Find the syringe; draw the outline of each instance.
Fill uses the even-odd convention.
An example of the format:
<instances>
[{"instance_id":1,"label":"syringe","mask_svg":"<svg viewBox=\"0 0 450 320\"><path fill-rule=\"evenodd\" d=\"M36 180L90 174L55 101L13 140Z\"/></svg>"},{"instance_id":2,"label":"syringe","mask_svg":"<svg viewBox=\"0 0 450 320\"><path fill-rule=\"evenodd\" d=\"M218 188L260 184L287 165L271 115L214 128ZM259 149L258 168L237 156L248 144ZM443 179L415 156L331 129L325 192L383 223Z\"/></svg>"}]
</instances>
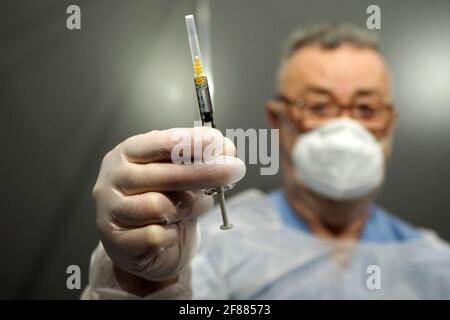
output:
<instances>
[{"instance_id":1,"label":"syringe","mask_svg":"<svg viewBox=\"0 0 450 320\"><path fill-rule=\"evenodd\" d=\"M194 80L197 96L202 125L214 128L216 127L213 115L213 110L207 78L204 73L201 57L199 44L193 15L187 15L185 17L188 35L194 70ZM223 225L219 227L223 230L231 229L234 226L228 222L227 212L226 210L224 192L233 186L224 186L211 189L205 191L206 194L210 195L219 194L219 201L222 215Z\"/></svg>"}]
</instances>

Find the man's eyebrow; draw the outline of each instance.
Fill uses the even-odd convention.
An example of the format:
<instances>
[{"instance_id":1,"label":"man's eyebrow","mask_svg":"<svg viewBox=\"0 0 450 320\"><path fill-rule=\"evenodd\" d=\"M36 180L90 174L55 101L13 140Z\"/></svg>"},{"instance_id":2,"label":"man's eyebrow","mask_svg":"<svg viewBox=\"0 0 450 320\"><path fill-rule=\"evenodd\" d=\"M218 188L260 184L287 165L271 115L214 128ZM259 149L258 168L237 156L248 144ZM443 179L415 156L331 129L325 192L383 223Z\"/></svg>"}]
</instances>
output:
<instances>
[{"instance_id":1,"label":"man's eyebrow","mask_svg":"<svg viewBox=\"0 0 450 320\"><path fill-rule=\"evenodd\" d=\"M381 95L381 94L380 90L373 88L368 88L366 89L360 89L356 91L354 95L357 96L368 96L377 95Z\"/></svg>"},{"instance_id":2,"label":"man's eyebrow","mask_svg":"<svg viewBox=\"0 0 450 320\"><path fill-rule=\"evenodd\" d=\"M325 95L332 95L332 92L329 90L323 87L315 86L306 86L305 91L307 93L313 93Z\"/></svg>"}]
</instances>

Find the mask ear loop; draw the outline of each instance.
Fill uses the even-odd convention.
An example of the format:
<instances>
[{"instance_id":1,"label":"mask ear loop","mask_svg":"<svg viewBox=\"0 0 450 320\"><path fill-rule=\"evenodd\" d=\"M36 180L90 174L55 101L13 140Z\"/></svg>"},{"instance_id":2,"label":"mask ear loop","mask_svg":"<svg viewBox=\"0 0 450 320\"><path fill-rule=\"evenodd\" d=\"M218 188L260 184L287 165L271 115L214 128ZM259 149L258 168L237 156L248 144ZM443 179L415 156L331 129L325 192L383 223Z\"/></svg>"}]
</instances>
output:
<instances>
[{"instance_id":1,"label":"mask ear loop","mask_svg":"<svg viewBox=\"0 0 450 320\"><path fill-rule=\"evenodd\" d=\"M389 159L391 155L392 151L392 147L394 139L394 135L392 131L391 131L384 137L378 141L383 150L384 153L386 149L386 158Z\"/></svg>"},{"instance_id":2,"label":"mask ear loop","mask_svg":"<svg viewBox=\"0 0 450 320\"><path fill-rule=\"evenodd\" d=\"M285 115L285 112L277 112L277 116L281 119L281 122L285 123L290 131L294 134L297 135L302 135L301 130L300 130L294 125L293 124L289 117ZM289 109L292 106L287 105L286 103L282 102L277 99L275 99L276 103L284 104L285 108ZM289 111L290 110L286 111L289 112Z\"/></svg>"},{"instance_id":3,"label":"mask ear loop","mask_svg":"<svg viewBox=\"0 0 450 320\"><path fill-rule=\"evenodd\" d=\"M390 139L392 140L392 137L394 133L395 129L393 125L393 124L398 116L398 115L394 108L392 104L389 104L388 106L390 114L389 116L390 116L388 120L384 126L380 131L385 132L383 136L380 140L379 139L380 143Z\"/></svg>"},{"instance_id":4,"label":"mask ear loop","mask_svg":"<svg viewBox=\"0 0 450 320\"><path fill-rule=\"evenodd\" d=\"M283 114L281 115L279 115L282 120L287 126L289 130L290 131L295 134L298 135L302 135L301 129L300 131L292 122L288 117Z\"/></svg>"},{"instance_id":5,"label":"mask ear loop","mask_svg":"<svg viewBox=\"0 0 450 320\"><path fill-rule=\"evenodd\" d=\"M287 125L290 131L296 134L300 133L300 130L299 130L293 125L291 120L285 114L286 112L276 112L277 115L281 120L283 122ZM278 94L273 99L274 102L283 106L283 108L288 110L289 113L289 109L292 107L292 102L291 102L286 98L282 95Z\"/></svg>"}]
</instances>

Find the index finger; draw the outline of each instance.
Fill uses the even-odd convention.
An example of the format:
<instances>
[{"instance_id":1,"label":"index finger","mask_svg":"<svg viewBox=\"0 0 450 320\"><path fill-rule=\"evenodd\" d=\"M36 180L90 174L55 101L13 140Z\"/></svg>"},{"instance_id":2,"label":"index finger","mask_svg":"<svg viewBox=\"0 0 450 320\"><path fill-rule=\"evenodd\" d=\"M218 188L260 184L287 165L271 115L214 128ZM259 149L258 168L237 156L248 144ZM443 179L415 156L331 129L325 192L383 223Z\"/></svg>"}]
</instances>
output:
<instances>
[{"instance_id":1,"label":"index finger","mask_svg":"<svg viewBox=\"0 0 450 320\"><path fill-rule=\"evenodd\" d=\"M121 150L127 160L133 163L146 163L172 160L173 150L177 147L181 150L188 150L190 154L181 156L195 159L202 160L202 150L211 143L222 143L223 155L235 155L236 151L232 142L221 134L218 130L207 127L195 127L193 128L175 128L164 130L154 130L147 133L141 134L131 137L124 141Z\"/></svg>"}]
</instances>

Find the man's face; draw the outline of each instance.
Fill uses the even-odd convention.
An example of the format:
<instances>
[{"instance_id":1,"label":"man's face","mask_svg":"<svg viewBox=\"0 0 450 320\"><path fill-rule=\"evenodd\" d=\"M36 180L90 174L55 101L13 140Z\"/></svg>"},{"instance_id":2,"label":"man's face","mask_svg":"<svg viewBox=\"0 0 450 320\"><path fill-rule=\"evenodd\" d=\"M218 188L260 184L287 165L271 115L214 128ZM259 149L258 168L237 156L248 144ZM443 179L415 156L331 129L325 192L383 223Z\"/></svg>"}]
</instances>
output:
<instances>
[{"instance_id":1,"label":"man's face","mask_svg":"<svg viewBox=\"0 0 450 320\"><path fill-rule=\"evenodd\" d=\"M285 154L289 154L297 137L296 133L289 129L288 121L301 132L307 132L329 120L337 117L348 116L361 123L379 140L389 136L394 123L394 112L391 107L391 96L389 76L385 62L379 53L369 48L359 48L349 44L344 44L335 49L324 49L317 45L311 45L300 49L291 56L282 67L279 77L278 92L283 101L269 101L268 106L268 117L273 126L280 128L280 144Z\"/></svg>"}]
</instances>

